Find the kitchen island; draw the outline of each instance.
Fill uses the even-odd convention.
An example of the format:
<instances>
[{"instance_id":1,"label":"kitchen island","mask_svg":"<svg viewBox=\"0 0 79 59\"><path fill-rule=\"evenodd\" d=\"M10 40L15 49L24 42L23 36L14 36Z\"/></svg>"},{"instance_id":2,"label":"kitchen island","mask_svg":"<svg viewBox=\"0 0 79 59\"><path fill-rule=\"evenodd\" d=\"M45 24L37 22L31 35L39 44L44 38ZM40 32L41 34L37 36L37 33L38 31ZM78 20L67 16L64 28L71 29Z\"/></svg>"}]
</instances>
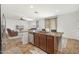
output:
<instances>
[{"instance_id":1,"label":"kitchen island","mask_svg":"<svg viewBox=\"0 0 79 59\"><path fill-rule=\"evenodd\" d=\"M33 34L34 44L32 44L39 48L48 53L49 54L56 54L58 51L59 40L61 39L63 33L59 32L47 32L39 31L41 32L35 31L36 32L29 31L30 34Z\"/></svg>"}]
</instances>

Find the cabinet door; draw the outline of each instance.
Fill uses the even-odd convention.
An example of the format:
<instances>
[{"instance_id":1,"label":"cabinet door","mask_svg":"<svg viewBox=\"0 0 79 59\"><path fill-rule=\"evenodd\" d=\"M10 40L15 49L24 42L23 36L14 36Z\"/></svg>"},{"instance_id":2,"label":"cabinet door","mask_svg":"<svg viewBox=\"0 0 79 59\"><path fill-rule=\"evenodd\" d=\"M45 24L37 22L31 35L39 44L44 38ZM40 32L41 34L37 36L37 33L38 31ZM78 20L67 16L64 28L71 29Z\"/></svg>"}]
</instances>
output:
<instances>
[{"instance_id":1,"label":"cabinet door","mask_svg":"<svg viewBox=\"0 0 79 59\"><path fill-rule=\"evenodd\" d=\"M47 53L51 54L54 53L54 37L52 36L47 36Z\"/></svg>"},{"instance_id":2,"label":"cabinet door","mask_svg":"<svg viewBox=\"0 0 79 59\"><path fill-rule=\"evenodd\" d=\"M38 47L39 47L39 34L36 33L35 36L34 41L34 45Z\"/></svg>"},{"instance_id":3,"label":"cabinet door","mask_svg":"<svg viewBox=\"0 0 79 59\"><path fill-rule=\"evenodd\" d=\"M45 51L46 51L46 35L42 34L39 35L40 39L40 48Z\"/></svg>"}]
</instances>

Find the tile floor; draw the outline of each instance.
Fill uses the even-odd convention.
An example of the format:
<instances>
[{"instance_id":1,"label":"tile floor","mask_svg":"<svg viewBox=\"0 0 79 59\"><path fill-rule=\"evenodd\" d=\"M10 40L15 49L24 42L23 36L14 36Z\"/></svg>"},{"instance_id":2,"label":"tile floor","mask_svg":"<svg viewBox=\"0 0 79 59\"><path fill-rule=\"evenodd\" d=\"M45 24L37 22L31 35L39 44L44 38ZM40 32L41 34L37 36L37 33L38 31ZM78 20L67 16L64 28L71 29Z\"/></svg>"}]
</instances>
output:
<instances>
[{"instance_id":1,"label":"tile floor","mask_svg":"<svg viewBox=\"0 0 79 59\"><path fill-rule=\"evenodd\" d=\"M47 53L36 47L31 44L27 44L23 45L21 41L17 41L16 39L11 39L13 40L7 40L7 42L5 50L3 53L6 54L47 54ZM73 40L69 39L65 48L62 49L62 52L58 52L58 54L79 54L79 40Z\"/></svg>"},{"instance_id":2,"label":"tile floor","mask_svg":"<svg viewBox=\"0 0 79 59\"><path fill-rule=\"evenodd\" d=\"M69 39L66 46L63 50L62 52L66 54L79 54L79 40Z\"/></svg>"},{"instance_id":3,"label":"tile floor","mask_svg":"<svg viewBox=\"0 0 79 59\"><path fill-rule=\"evenodd\" d=\"M31 44L27 44L23 45L21 41L17 42L15 41L17 40L9 40L6 42L8 42L6 46L6 48L4 52L2 53L5 54L47 54L47 53L36 47ZM15 42L16 42L16 43L15 44Z\"/></svg>"}]
</instances>

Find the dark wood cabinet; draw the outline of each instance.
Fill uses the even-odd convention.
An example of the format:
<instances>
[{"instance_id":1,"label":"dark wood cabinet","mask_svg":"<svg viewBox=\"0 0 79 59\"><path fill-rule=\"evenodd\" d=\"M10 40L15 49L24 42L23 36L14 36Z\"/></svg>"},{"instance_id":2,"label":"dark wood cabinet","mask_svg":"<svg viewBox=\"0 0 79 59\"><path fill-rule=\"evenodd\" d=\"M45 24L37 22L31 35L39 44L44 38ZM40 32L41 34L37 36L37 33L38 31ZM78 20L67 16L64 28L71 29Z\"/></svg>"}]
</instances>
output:
<instances>
[{"instance_id":1,"label":"dark wood cabinet","mask_svg":"<svg viewBox=\"0 0 79 59\"><path fill-rule=\"evenodd\" d=\"M39 34L40 44L40 48L45 51L46 51L46 35L43 34Z\"/></svg>"},{"instance_id":2,"label":"dark wood cabinet","mask_svg":"<svg viewBox=\"0 0 79 59\"><path fill-rule=\"evenodd\" d=\"M39 34L35 34L34 37L35 38L34 41L34 45L38 47L39 47Z\"/></svg>"},{"instance_id":3,"label":"dark wood cabinet","mask_svg":"<svg viewBox=\"0 0 79 59\"><path fill-rule=\"evenodd\" d=\"M34 33L34 45L38 47L49 54L56 54L58 50L58 45L59 39L60 39L62 38L58 36L48 35L47 35L43 33L42 34L40 33Z\"/></svg>"},{"instance_id":4,"label":"dark wood cabinet","mask_svg":"<svg viewBox=\"0 0 79 59\"><path fill-rule=\"evenodd\" d=\"M53 36L47 36L47 53L51 54L55 54L59 51L58 50L59 39L61 39L61 37Z\"/></svg>"},{"instance_id":5,"label":"dark wood cabinet","mask_svg":"<svg viewBox=\"0 0 79 59\"><path fill-rule=\"evenodd\" d=\"M47 53L51 54L54 53L54 37L52 36L47 36Z\"/></svg>"}]
</instances>

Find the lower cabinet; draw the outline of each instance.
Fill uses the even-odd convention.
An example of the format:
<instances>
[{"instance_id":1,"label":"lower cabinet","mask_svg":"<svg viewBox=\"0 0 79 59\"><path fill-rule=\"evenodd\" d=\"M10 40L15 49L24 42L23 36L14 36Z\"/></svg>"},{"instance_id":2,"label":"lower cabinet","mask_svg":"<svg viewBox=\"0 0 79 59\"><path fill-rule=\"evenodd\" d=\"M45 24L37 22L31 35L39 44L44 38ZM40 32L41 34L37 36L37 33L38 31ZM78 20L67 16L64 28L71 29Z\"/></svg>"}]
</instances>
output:
<instances>
[{"instance_id":1,"label":"lower cabinet","mask_svg":"<svg viewBox=\"0 0 79 59\"><path fill-rule=\"evenodd\" d=\"M42 34L39 34L39 39L40 39L39 43L40 41L40 46L39 46L42 50L46 51L46 35Z\"/></svg>"},{"instance_id":2,"label":"lower cabinet","mask_svg":"<svg viewBox=\"0 0 79 59\"><path fill-rule=\"evenodd\" d=\"M54 53L54 37L52 36L47 36L47 53L52 54Z\"/></svg>"},{"instance_id":3,"label":"lower cabinet","mask_svg":"<svg viewBox=\"0 0 79 59\"><path fill-rule=\"evenodd\" d=\"M47 35L43 34L35 33L34 38L34 45L38 47L49 54L53 54L57 52L58 48L58 43L59 37Z\"/></svg>"},{"instance_id":4,"label":"lower cabinet","mask_svg":"<svg viewBox=\"0 0 79 59\"><path fill-rule=\"evenodd\" d=\"M39 43L40 39L39 38L39 34L35 34L34 37L34 45L38 47L39 47Z\"/></svg>"}]
</instances>

